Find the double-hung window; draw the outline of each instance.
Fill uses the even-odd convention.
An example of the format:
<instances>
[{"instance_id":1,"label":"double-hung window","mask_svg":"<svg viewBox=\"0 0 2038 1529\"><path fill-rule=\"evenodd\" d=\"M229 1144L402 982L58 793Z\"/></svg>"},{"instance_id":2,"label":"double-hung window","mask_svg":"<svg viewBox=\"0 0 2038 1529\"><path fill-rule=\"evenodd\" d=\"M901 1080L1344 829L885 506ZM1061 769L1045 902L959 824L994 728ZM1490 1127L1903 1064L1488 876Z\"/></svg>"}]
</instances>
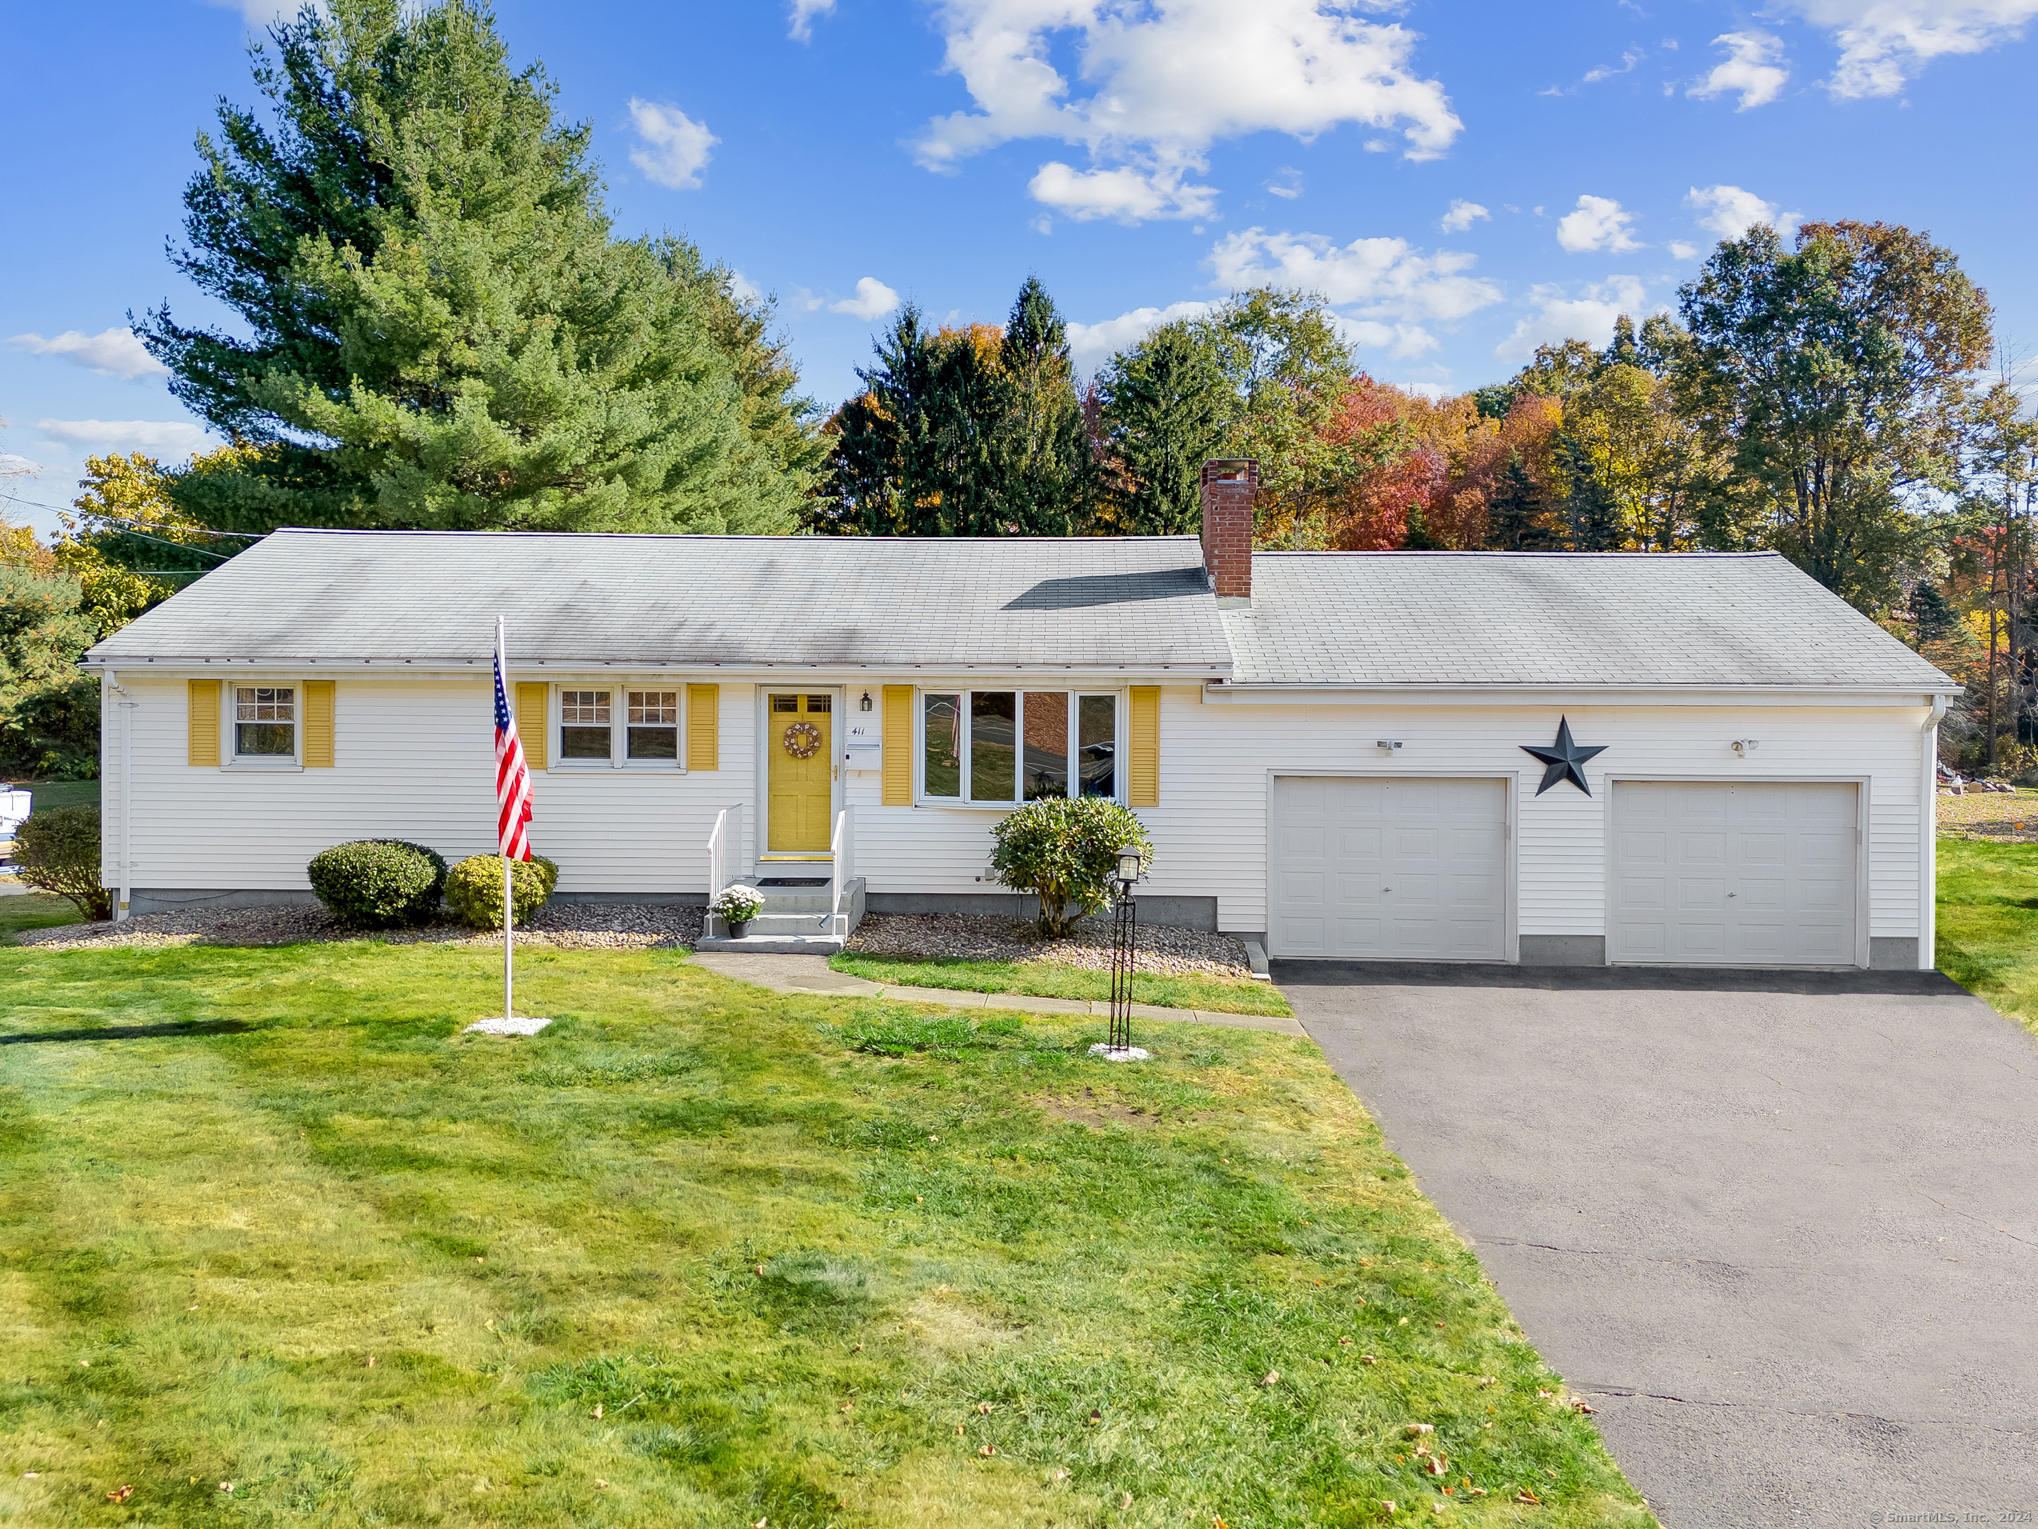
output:
<instances>
[{"instance_id":1,"label":"double-hung window","mask_svg":"<svg viewBox=\"0 0 2038 1529\"><path fill-rule=\"evenodd\" d=\"M558 691L558 762L566 767L624 767L677 768L679 759L680 693L678 687L649 689L567 686Z\"/></svg>"},{"instance_id":2,"label":"double-hung window","mask_svg":"<svg viewBox=\"0 0 2038 1529\"><path fill-rule=\"evenodd\" d=\"M1002 804L1074 796L1118 797L1118 697L1114 694L994 690L921 693L922 795L926 800Z\"/></svg>"},{"instance_id":3,"label":"double-hung window","mask_svg":"<svg viewBox=\"0 0 2038 1529\"><path fill-rule=\"evenodd\" d=\"M233 755L235 763L274 764L295 763L298 751L298 698L296 686L234 686Z\"/></svg>"}]
</instances>

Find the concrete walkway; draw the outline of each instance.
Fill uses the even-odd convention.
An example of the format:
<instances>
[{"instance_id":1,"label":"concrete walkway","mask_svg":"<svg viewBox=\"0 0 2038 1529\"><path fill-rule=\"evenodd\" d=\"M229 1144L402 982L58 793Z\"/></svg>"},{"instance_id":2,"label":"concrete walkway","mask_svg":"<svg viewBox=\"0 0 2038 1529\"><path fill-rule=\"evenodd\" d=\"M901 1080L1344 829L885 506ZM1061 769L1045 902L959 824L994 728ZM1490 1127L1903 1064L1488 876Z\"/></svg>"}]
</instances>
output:
<instances>
[{"instance_id":1,"label":"concrete walkway","mask_svg":"<svg viewBox=\"0 0 2038 1529\"><path fill-rule=\"evenodd\" d=\"M1470 1240L1530 1339L1573 1389L1592 1397L1607 1445L1669 1529L2038 1521L2038 1050L2029 1034L1938 974L1460 967L1277 961L1283 991L1438 1207Z\"/></svg>"},{"instance_id":2,"label":"concrete walkway","mask_svg":"<svg viewBox=\"0 0 2038 1529\"><path fill-rule=\"evenodd\" d=\"M875 997L961 1008L1109 1017L1109 1003L1008 994L996 994L879 983L830 969L827 957L816 955L695 952L690 963L720 975L782 993ZM1306 1038L1307 1032L1294 1018L1181 1009L1149 1005L1132 1005L1132 1015L1137 1020L1188 1022L1268 1031Z\"/></svg>"}]
</instances>

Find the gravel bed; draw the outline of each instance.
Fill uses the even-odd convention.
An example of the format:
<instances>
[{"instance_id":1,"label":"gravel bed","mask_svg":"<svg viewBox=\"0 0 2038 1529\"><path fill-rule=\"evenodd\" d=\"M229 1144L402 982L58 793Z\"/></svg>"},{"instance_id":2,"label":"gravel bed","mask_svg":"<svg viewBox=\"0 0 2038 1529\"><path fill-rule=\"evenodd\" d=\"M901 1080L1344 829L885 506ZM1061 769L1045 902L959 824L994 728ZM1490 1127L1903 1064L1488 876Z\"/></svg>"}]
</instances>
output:
<instances>
[{"instance_id":1,"label":"gravel bed","mask_svg":"<svg viewBox=\"0 0 2038 1529\"><path fill-rule=\"evenodd\" d=\"M502 943L498 932L480 932L449 922L366 933L339 926L323 906L308 904L229 909L197 909L138 915L122 923L93 922L27 931L15 936L18 944L62 949L107 946L166 946L196 944L255 946L307 941L378 939L390 944L441 943L486 946ZM704 917L703 908L673 905L591 904L549 904L517 932L519 942L566 948L638 948L690 946L699 939Z\"/></svg>"},{"instance_id":2,"label":"gravel bed","mask_svg":"<svg viewBox=\"0 0 2038 1529\"><path fill-rule=\"evenodd\" d=\"M1044 939L1030 920L998 916L955 914L869 914L846 945L850 953L914 957L951 957L1000 962L1044 962L1108 971L1112 964L1113 938L1108 926L1080 925L1070 936L1056 940ZM1140 924L1138 931L1135 970L1155 975L1249 979L1251 974L1243 943L1233 937L1172 926Z\"/></svg>"}]
</instances>

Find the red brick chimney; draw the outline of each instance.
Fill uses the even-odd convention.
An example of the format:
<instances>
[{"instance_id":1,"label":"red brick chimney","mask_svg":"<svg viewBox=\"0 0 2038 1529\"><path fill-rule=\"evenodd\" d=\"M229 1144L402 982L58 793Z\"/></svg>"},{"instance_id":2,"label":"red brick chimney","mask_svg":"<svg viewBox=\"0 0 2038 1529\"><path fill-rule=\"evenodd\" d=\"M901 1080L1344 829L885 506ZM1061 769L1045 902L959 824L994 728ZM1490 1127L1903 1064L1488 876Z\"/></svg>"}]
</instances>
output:
<instances>
[{"instance_id":1,"label":"red brick chimney","mask_svg":"<svg viewBox=\"0 0 2038 1529\"><path fill-rule=\"evenodd\" d=\"M1258 477L1256 460L1207 460L1201 471L1202 548L1206 570L1219 600L1250 599L1252 591L1252 555L1255 501Z\"/></svg>"}]
</instances>

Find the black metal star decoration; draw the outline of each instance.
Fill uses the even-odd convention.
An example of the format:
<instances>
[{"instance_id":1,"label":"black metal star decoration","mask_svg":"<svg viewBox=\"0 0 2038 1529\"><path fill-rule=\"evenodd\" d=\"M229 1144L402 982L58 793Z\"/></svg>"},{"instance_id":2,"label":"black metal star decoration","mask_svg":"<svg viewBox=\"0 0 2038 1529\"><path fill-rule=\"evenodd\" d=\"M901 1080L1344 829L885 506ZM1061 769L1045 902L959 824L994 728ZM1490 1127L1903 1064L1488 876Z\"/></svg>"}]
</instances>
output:
<instances>
[{"instance_id":1,"label":"black metal star decoration","mask_svg":"<svg viewBox=\"0 0 2038 1529\"><path fill-rule=\"evenodd\" d=\"M1586 795L1592 795L1581 767L1609 746L1580 747L1574 741L1566 718L1561 718L1553 747L1548 749L1524 745L1520 747L1547 766L1536 795L1540 795L1567 779Z\"/></svg>"}]
</instances>

